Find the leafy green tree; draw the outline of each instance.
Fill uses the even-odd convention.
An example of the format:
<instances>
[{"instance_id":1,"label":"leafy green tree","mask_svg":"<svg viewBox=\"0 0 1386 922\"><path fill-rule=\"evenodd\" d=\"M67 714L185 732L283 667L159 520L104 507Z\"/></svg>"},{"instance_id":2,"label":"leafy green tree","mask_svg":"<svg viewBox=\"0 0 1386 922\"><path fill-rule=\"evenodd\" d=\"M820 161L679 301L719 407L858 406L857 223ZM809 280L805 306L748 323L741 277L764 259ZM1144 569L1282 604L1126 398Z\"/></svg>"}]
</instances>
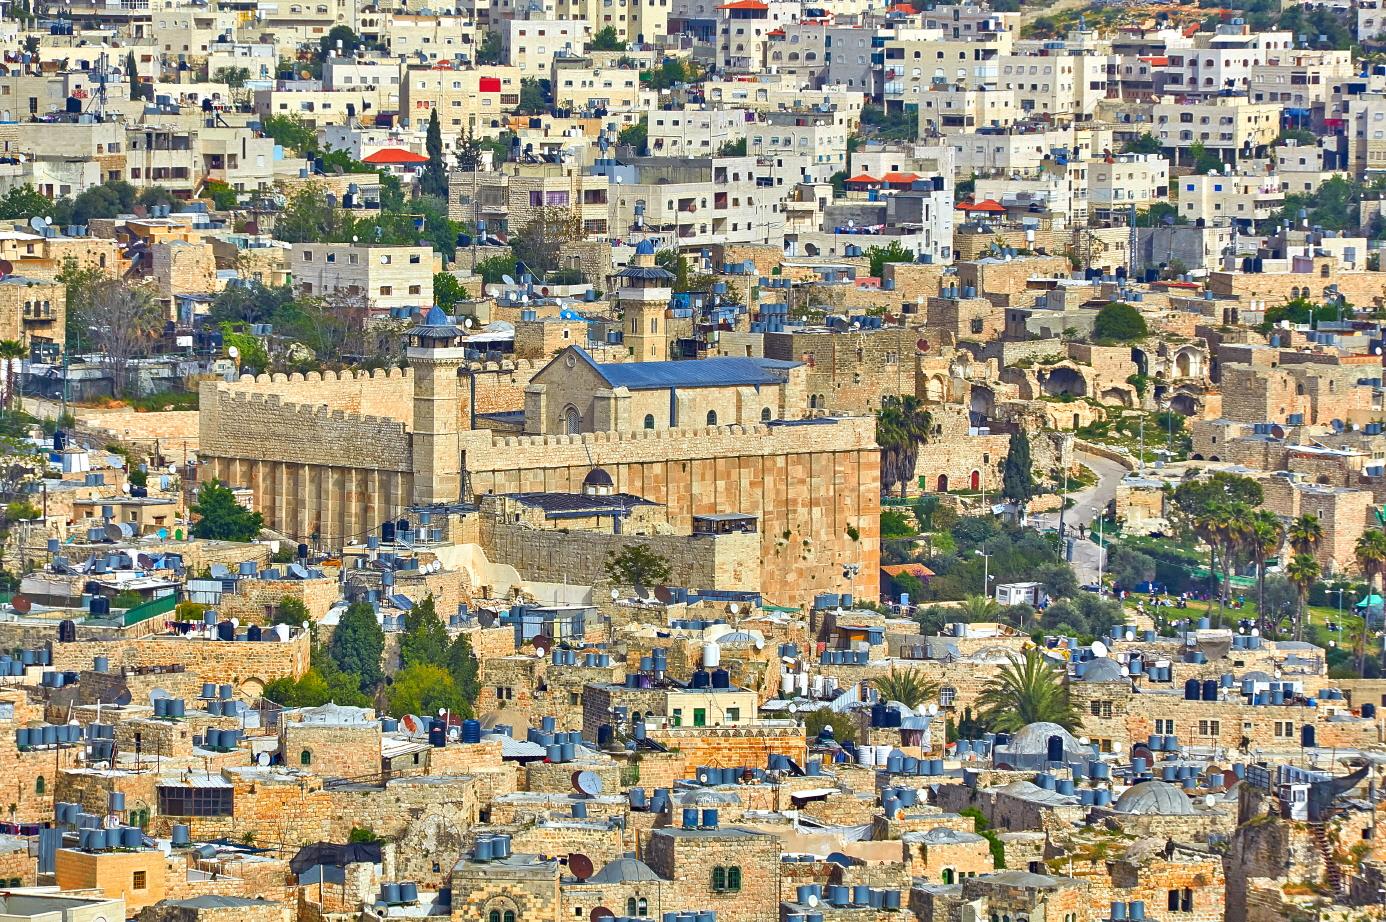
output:
<instances>
[{"instance_id":1,"label":"leafy green tree","mask_svg":"<svg viewBox=\"0 0 1386 922\"><path fill-rule=\"evenodd\" d=\"M309 620L309 610L303 601L296 597L286 596L281 598L275 609L272 619L272 624L284 624L296 627Z\"/></svg>"},{"instance_id":2,"label":"leafy green tree","mask_svg":"<svg viewBox=\"0 0 1386 922\"><path fill-rule=\"evenodd\" d=\"M239 193L228 184L215 180L208 180L203 186L203 196L211 199L215 208L224 211L235 209L239 203Z\"/></svg>"},{"instance_id":3,"label":"leafy green tree","mask_svg":"<svg viewBox=\"0 0 1386 922\"><path fill-rule=\"evenodd\" d=\"M317 149L317 131L295 114L267 116L261 119L261 131L282 147L300 156L311 156Z\"/></svg>"},{"instance_id":4,"label":"leafy green tree","mask_svg":"<svg viewBox=\"0 0 1386 922\"><path fill-rule=\"evenodd\" d=\"M618 132L617 138L618 144L631 146L636 152L638 156L646 151L648 136L648 123L646 118L642 116L639 121L622 127Z\"/></svg>"},{"instance_id":5,"label":"leafy green tree","mask_svg":"<svg viewBox=\"0 0 1386 922\"><path fill-rule=\"evenodd\" d=\"M480 276L485 284L500 284L506 274L515 277L517 261L513 253L508 255L497 255L478 261L475 267L476 274Z\"/></svg>"},{"instance_id":6,"label":"leafy green tree","mask_svg":"<svg viewBox=\"0 0 1386 922\"><path fill-rule=\"evenodd\" d=\"M46 216L53 210L53 201L35 190L32 185L24 184L10 189L0 200L0 219L6 220L30 218L36 216Z\"/></svg>"},{"instance_id":7,"label":"leafy green tree","mask_svg":"<svg viewBox=\"0 0 1386 922\"><path fill-rule=\"evenodd\" d=\"M927 678L921 670L913 669L897 669L892 667L888 673L871 680L871 684L884 701L895 701L913 709L933 699L938 694L938 684Z\"/></svg>"},{"instance_id":8,"label":"leafy green tree","mask_svg":"<svg viewBox=\"0 0 1386 922\"><path fill-rule=\"evenodd\" d=\"M17 393L17 372L22 362L29 354L29 350L21 340L13 339L0 340L0 359L5 362L6 375L4 399L4 405L7 410L13 409Z\"/></svg>"},{"instance_id":9,"label":"leafy green tree","mask_svg":"<svg viewBox=\"0 0 1386 922\"><path fill-rule=\"evenodd\" d=\"M252 76L248 68L240 66L219 67L212 75L213 82L226 84L229 89L234 90L242 89Z\"/></svg>"},{"instance_id":10,"label":"leafy green tree","mask_svg":"<svg viewBox=\"0 0 1386 922\"><path fill-rule=\"evenodd\" d=\"M498 65L502 62L503 48L499 34L493 30L487 30L477 47L476 56L476 62L480 65Z\"/></svg>"},{"instance_id":11,"label":"leafy green tree","mask_svg":"<svg viewBox=\"0 0 1386 922\"><path fill-rule=\"evenodd\" d=\"M1136 138L1125 142L1122 148L1122 153L1151 154L1158 154L1162 152L1163 148L1160 142L1149 132L1145 132Z\"/></svg>"},{"instance_id":12,"label":"leafy green tree","mask_svg":"<svg viewBox=\"0 0 1386 922\"><path fill-rule=\"evenodd\" d=\"M193 536L202 539L248 542L254 540L263 528L263 518L260 513L249 510L236 501L233 491L214 478L199 489L197 501L190 510L199 518L193 526Z\"/></svg>"},{"instance_id":13,"label":"leafy green tree","mask_svg":"<svg viewBox=\"0 0 1386 922\"><path fill-rule=\"evenodd\" d=\"M892 240L886 247L874 246L867 249L865 254L869 261L869 274L873 277L881 277L885 263L909 263L915 260L915 254L906 248L898 240Z\"/></svg>"},{"instance_id":14,"label":"leafy green tree","mask_svg":"<svg viewBox=\"0 0 1386 922\"><path fill-rule=\"evenodd\" d=\"M511 238L511 246L516 258L538 277L560 268L560 253L570 243L583 238L581 218L573 208L556 207L543 208Z\"/></svg>"},{"instance_id":15,"label":"leafy green tree","mask_svg":"<svg viewBox=\"0 0 1386 922\"><path fill-rule=\"evenodd\" d=\"M1107 571L1112 578L1114 584L1122 588L1130 590L1155 578L1155 562L1150 556L1120 543L1109 545L1107 557Z\"/></svg>"},{"instance_id":16,"label":"leafy green tree","mask_svg":"<svg viewBox=\"0 0 1386 922\"><path fill-rule=\"evenodd\" d=\"M527 77L522 79L517 110L520 114L538 115L548 111L548 100L545 86L550 81Z\"/></svg>"},{"instance_id":17,"label":"leafy green tree","mask_svg":"<svg viewBox=\"0 0 1386 922\"><path fill-rule=\"evenodd\" d=\"M231 328L230 324L222 324L223 341L228 350L233 347L237 350L239 367L243 372L267 370L269 363L268 354L263 343L257 336Z\"/></svg>"},{"instance_id":18,"label":"leafy green tree","mask_svg":"<svg viewBox=\"0 0 1386 922\"><path fill-rule=\"evenodd\" d=\"M1145 319L1136 308L1123 302L1110 302L1099 310L1094 322L1093 339L1099 342L1133 342L1148 336L1148 328Z\"/></svg>"},{"instance_id":19,"label":"leafy green tree","mask_svg":"<svg viewBox=\"0 0 1386 922\"><path fill-rule=\"evenodd\" d=\"M1041 583L1047 595L1052 599L1058 599L1075 597L1080 591L1077 578L1071 566L1066 562L1059 562L1046 564L1036 569L1034 573L1035 580Z\"/></svg>"},{"instance_id":20,"label":"leafy green tree","mask_svg":"<svg viewBox=\"0 0 1386 922\"><path fill-rule=\"evenodd\" d=\"M426 143L425 148L428 160L421 172L419 179L419 188L422 193L446 199L448 194L448 180L444 157L438 110L434 107L431 111L426 133Z\"/></svg>"},{"instance_id":21,"label":"leafy green tree","mask_svg":"<svg viewBox=\"0 0 1386 922\"><path fill-rule=\"evenodd\" d=\"M743 137L738 139L726 142L720 146L717 152L717 156L729 157L736 156L747 156L747 139Z\"/></svg>"},{"instance_id":22,"label":"leafy green tree","mask_svg":"<svg viewBox=\"0 0 1386 922\"><path fill-rule=\"evenodd\" d=\"M453 639L448 651L448 659L447 668L463 698L474 705L480 693L479 670L479 663L473 652L468 636L465 632L459 634Z\"/></svg>"},{"instance_id":23,"label":"leafy green tree","mask_svg":"<svg viewBox=\"0 0 1386 922\"><path fill-rule=\"evenodd\" d=\"M1036 648L1028 648L1020 662L1010 661L985 684L978 698L981 720L993 731L1013 733L1032 723L1051 722L1071 731L1079 724L1079 716L1069 697L1062 670L1050 662Z\"/></svg>"},{"instance_id":24,"label":"leafy green tree","mask_svg":"<svg viewBox=\"0 0 1386 922\"><path fill-rule=\"evenodd\" d=\"M606 573L611 582L619 586L628 586L641 590L666 583L671 576L671 569L668 561L645 544L628 544L619 551L609 553L606 565Z\"/></svg>"},{"instance_id":25,"label":"leafy green tree","mask_svg":"<svg viewBox=\"0 0 1386 922\"><path fill-rule=\"evenodd\" d=\"M400 659L404 666L433 665L446 668L449 661L449 640L445 626L437 614L433 596L429 595L413 607L404 617L404 631L400 643Z\"/></svg>"},{"instance_id":26,"label":"leafy green tree","mask_svg":"<svg viewBox=\"0 0 1386 922\"><path fill-rule=\"evenodd\" d=\"M433 280L434 302L447 313L452 314L456 305L466 300L469 296L460 281L453 274L446 272L439 272L434 275Z\"/></svg>"},{"instance_id":27,"label":"leafy green tree","mask_svg":"<svg viewBox=\"0 0 1386 922\"><path fill-rule=\"evenodd\" d=\"M375 689L383 679L382 662L384 646L384 635L373 607L369 603L357 602L348 606L333 633L329 649L332 660L341 671L357 676L359 689L364 692Z\"/></svg>"},{"instance_id":28,"label":"leafy green tree","mask_svg":"<svg viewBox=\"0 0 1386 922\"><path fill-rule=\"evenodd\" d=\"M1011 502L1022 507L1033 497L1034 489L1030 443L1027 435L1022 428L1010 436L1007 454L1003 465L1002 480L1002 496Z\"/></svg>"},{"instance_id":29,"label":"leafy green tree","mask_svg":"<svg viewBox=\"0 0 1386 922\"><path fill-rule=\"evenodd\" d=\"M622 52L626 50L626 44L620 40L614 27L608 26L596 31L588 45L590 51Z\"/></svg>"},{"instance_id":30,"label":"leafy green tree","mask_svg":"<svg viewBox=\"0 0 1386 922\"><path fill-rule=\"evenodd\" d=\"M319 42L319 57L324 60L334 52L343 57L350 57L365 44L353 29L344 25L336 25Z\"/></svg>"},{"instance_id":31,"label":"leafy green tree","mask_svg":"<svg viewBox=\"0 0 1386 922\"><path fill-rule=\"evenodd\" d=\"M424 664L408 666L395 675L387 695L390 716L401 717L407 714L432 715L444 709L459 717L468 718L472 716L472 707L462 696L450 674L440 666Z\"/></svg>"},{"instance_id":32,"label":"leafy green tree","mask_svg":"<svg viewBox=\"0 0 1386 922\"><path fill-rule=\"evenodd\" d=\"M270 288L253 279L246 284L229 286L218 293L209 310L208 321L218 324L249 323L270 323L281 308L295 299L295 292L290 284Z\"/></svg>"},{"instance_id":33,"label":"leafy green tree","mask_svg":"<svg viewBox=\"0 0 1386 922\"><path fill-rule=\"evenodd\" d=\"M981 811L975 807L968 807L959 811L959 815L970 818L974 821L974 831L987 840L995 869L1006 869L1005 844L993 830Z\"/></svg>"},{"instance_id":34,"label":"leafy green tree","mask_svg":"<svg viewBox=\"0 0 1386 922\"><path fill-rule=\"evenodd\" d=\"M640 82L651 89L671 89L678 85L698 82L702 76L696 65L686 59L665 58L654 70L640 72Z\"/></svg>"},{"instance_id":35,"label":"leafy green tree","mask_svg":"<svg viewBox=\"0 0 1386 922\"><path fill-rule=\"evenodd\" d=\"M902 485L914 479L919 447L927 441L933 426L932 416L914 395L886 395L876 417L876 438L881 450L881 484L883 495L890 495L897 485Z\"/></svg>"},{"instance_id":36,"label":"leafy green tree","mask_svg":"<svg viewBox=\"0 0 1386 922\"><path fill-rule=\"evenodd\" d=\"M353 826L349 833L348 840L348 844L374 844L383 841L380 836L373 831L370 827L362 826Z\"/></svg>"},{"instance_id":37,"label":"leafy green tree","mask_svg":"<svg viewBox=\"0 0 1386 922\"><path fill-rule=\"evenodd\" d=\"M1189 157L1192 161L1192 169L1194 173L1205 175L1211 173L1223 171L1224 164L1221 158L1207 149L1200 141L1195 141L1188 149Z\"/></svg>"},{"instance_id":38,"label":"leafy green tree","mask_svg":"<svg viewBox=\"0 0 1386 922\"><path fill-rule=\"evenodd\" d=\"M845 715L833 711L829 708L824 707L800 713L804 721L806 737L810 740L816 739L823 731L825 727L832 727L832 738L841 743L856 742L856 724Z\"/></svg>"}]
</instances>

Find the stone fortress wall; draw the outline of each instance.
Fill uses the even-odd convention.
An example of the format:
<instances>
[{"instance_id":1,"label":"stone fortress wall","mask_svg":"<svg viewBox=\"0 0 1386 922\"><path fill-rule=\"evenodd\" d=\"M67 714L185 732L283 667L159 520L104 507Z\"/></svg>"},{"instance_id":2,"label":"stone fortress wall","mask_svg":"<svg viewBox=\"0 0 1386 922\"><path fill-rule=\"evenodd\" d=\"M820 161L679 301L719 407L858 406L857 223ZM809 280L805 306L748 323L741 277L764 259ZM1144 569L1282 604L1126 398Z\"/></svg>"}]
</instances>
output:
<instances>
[{"instance_id":1,"label":"stone fortress wall","mask_svg":"<svg viewBox=\"0 0 1386 922\"><path fill-rule=\"evenodd\" d=\"M670 523L683 534L691 530L693 515L732 511L759 516L764 594L771 599L789 601L826 589L874 596L879 547L879 466L873 419L866 417L764 426L756 425L552 436L498 436L486 429L469 430L471 391L465 381L458 389L462 460L473 493L536 491L580 492L583 479L594 466L606 467L618 489L667 505ZM393 371L370 374L277 375L203 384L201 407L202 477L250 487L268 526L304 541L315 537L327 546L363 536L406 508L413 494L416 467L411 441L413 373ZM477 383L476 405L514 408L504 395L521 391L537 367L523 361L512 366L464 366ZM842 566L857 564L855 577L843 579ZM352 408L374 409L387 415L366 415Z\"/></svg>"}]
</instances>

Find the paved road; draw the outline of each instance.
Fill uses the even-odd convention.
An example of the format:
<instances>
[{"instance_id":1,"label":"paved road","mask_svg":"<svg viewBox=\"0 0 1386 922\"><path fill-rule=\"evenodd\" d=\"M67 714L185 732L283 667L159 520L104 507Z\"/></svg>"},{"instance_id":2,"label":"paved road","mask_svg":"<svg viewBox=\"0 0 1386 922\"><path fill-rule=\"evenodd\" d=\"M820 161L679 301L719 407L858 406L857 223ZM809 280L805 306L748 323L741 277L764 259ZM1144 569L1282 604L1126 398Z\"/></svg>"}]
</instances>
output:
<instances>
[{"instance_id":1,"label":"paved road","mask_svg":"<svg viewBox=\"0 0 1386 922\"><path fill-rule=\"evenodd\" d=\"M1114 498L1117 486L1128 472L1119 464L1106 458L1082 452L1076 452L1077 461L1098 475L1098 483L1070 495L1074 501L1073 506L1064 512L1064 523L1067 530L1080 525L1090 526L1099 512ZM1092 541L1084 540L1075 542L1073 568L1081 584L1096 582L1099 572L1101 549ZM1041 529L1055 530L1058 524L1058 512L1031 515L1029 523Z\"/></svg>"}]
</instances>

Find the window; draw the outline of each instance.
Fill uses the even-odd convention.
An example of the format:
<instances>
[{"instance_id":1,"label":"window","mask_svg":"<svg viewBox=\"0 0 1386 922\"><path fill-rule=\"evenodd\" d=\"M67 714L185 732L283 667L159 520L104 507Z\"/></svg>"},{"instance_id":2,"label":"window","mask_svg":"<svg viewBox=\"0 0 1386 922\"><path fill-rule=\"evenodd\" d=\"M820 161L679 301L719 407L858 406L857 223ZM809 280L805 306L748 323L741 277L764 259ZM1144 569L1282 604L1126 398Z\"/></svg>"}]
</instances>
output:
<instances>
[{"instance_id":1,"label":"window","mask_svg":"<svg viewBox=\"0 0 1386 922\"><path fill-rule=\"evenodd\" d=\"M706 726L706 710L703 708L695 708L693 715L693 727L702 727Z\"/></svg>"},{"instance_id":2,"label":"window","mask_svg":"<svg viewBox=\"0 0 1386 922\"><path fill-rule=\"evenodd\" d=\"M1169 890L1167 896L1167 907L1169 912L1193 912L1193 897L1191 888Z\"/></svg>"},{"instance_id":3,"label":"window","mask_svg":"<svg viewBox=\"0 0 1386 922\"><path fill-rule=\"evenodd\" d=\"M1090 712L1092 716L1110 718L1112 715L1112 702L1109 700L1094 700L1090 702Z\"/></svg>"},{"instance_id":4,"label":"window","mask_svg":"<svg viewBox=\"0 0 1386 922\"><path fill-rule=\"evenodd\" d=\"M1171 735L1175 734L1175 722L1171 719L1156 719L1154 723L1155 725L1155 733L1165 735Z\"/></svg>"},{"instance_id":5,"label":"window","mask_svg":"<svg viewBox=\"0 0 1386 922\"><path fill-rule=\"evenodd\" d=\"M392 295L392 286L381 286L379 292L381 296L388 296Z\"/></svg>"},{"instance_id":6,"label":"window","mask_svg":"<svg viewBox=\"0 0 1386 922\"><path fill-rule=\"evenodd\" d=\"M712 871L712 888L714 892L739 892L741 888L741 869L737 866L715 866Z\"/></svg>"},{"instance_id":7,"label":"window","mask_svg":"<svg viewBox=\"0 0 1386 922\"><path fill-rule=\"evenodd\" d=\"M179 785L162 785L157 788L158 812L163 815L185 817L228 817L233 815L234 792L231 786L187 787Z\"/></svg>"},{"instance_id":8,"label":"window","mask_svg":"<svg viewBox=\"0 0 1386 922\"><path fill-rule=\"evenodd\" d=\"M676 708L672 710L672 725L678 727L682 725L682 708Z\"/></svg>"},{"instance_id":9,"label":"window","mask_svg":"<svg viewBox=\"0 0 1386 922\"><path fill-rule=\"evenodd\" d=\"M1200 736L1216 736L1220 735L1220 720L1200 720L1198 732Z\"/></svg>"},{"instance_id":10,"label":"window","mask_svg":"<svg viewBox=\"0 0 1386 922\"><path fill-rule=\"evenodd\" d=\"M142 870L132 872L132 889L137 890L142 890L147 889L147 872Z\"/></svg>"},{"instance_id":11,"label":"window","mask_svg":"<svg viewBox=\"0 0 1386 922\"><path fill-rule=\"evenodd\" d=\"M42 775L36 777L34 787L36 795L44 795L46 791L46 780Z\"/></svg>"},{"instance_id":12,"label":"window","mask_svg":"<svg viewBox=\"0 0 1386 922\"><path fill-rule=\"evenodd\" d=\"M762 409L761 416L761 422L769 422L772 418L772 412L770 408L767 407Z\"/></svg>"},{"instance_id":13,"label":"window","mask_svg":"<svg viewBox=\"0 0 1386 922\"><path fill-rule=\"evenodd\" d=\"M509 687L504 687L498 686L496 690L496 696L498 701L502 701L513 700L513 689Z\"/></svg>"},{"instance_id":14,"label":"window","mask_svg":"<svg viewBox=\"0 0 1386 922\"><path fill-rule=\"evenodd\" d=\"M1274 721L1274 736L1280 738L1293 738L1295 730L1295 724L1291 721Z\"/></svg>"},{"instance_id":15,"label":"window","mask_svg":"<svg viewBox=\"0 0 1386 922\"><path fill-rule=\"evenodd\" d=\"M300 764L303 766L308 766L312 764L312 754L310 749L303 749L300 754Z\"/></svg>"},{"instance_id":16,"label":"window","mask_svg":"<svg viewBox=\"0 0 1386 922\"><path fill-rule=\"evenodd\" d=\"M740 713L739 708L731 707L733 708L727 708L725 714L728 721L734 722L740 720Z\"/></svg>"},{"instance_id":17,"label":"window","mask_svg":"<svg viewBox=\"0 0 1386 922\"><path fill-rule=\"evenodd\" d=\"M643 425L644 429L651 430L655 428L655 417L651 414L647 414L644 418Z\"/></svg>"},{"instance_id":18,"label":"window","mask_svg":"<svg viewBox=\"0 0 1386 922\"><path fill-rule=\"evenodd\" d=\"M706 426L713 427L717 425L717 415L715 411L708 411L706 418Z\"/></svg>"}]
</instances>

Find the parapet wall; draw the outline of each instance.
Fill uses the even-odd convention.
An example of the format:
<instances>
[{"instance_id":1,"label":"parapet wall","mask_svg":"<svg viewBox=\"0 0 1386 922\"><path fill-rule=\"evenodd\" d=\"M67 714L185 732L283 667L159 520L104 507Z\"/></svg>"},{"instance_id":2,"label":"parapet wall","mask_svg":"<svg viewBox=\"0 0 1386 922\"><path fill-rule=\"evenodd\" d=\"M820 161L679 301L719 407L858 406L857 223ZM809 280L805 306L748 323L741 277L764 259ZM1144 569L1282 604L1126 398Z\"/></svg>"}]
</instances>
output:
<instances>
[{"instance_id":1,"label":"parapet wall","mask_svg":"<svg viewBox=\"0 0 1386 922\"><path fill-rule=\"evenodd\" d=\"M203 397L207 397L207 388L213 388L224 393L275 395L301 405L321 406L350 413L380 416L397 420L410 427L412 422L413 370L393 368L370 371L334 371L286 374L243 375L235 382L214 382L204 385Z\"/></svg>"},{"instance_id":2,"label":"parapet wall","mask_svg":"<svg viewBox=\"0 0 1386 922\"><path fill-rule=\"evenodd\" d=\"M413 470L407 425L398 418L362 414L325 405L283 401L276 393L230 392L214 387L202 392L200 443L202 453L208 456L405 472ZM288 382L278 382L276 388L283 390Z\"/></svg>"}]
</instances>

